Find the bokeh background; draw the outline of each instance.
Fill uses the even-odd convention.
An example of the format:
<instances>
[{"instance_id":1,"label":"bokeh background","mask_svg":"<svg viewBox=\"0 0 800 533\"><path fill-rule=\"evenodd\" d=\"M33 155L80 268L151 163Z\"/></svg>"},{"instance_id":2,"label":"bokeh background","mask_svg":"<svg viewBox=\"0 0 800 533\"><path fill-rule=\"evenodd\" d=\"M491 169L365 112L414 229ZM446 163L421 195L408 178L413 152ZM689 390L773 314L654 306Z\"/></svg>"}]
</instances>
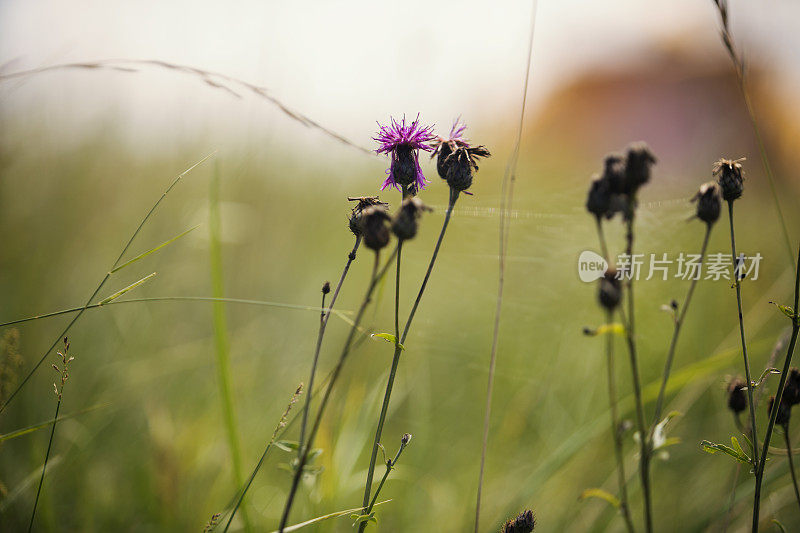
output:
<instances>
[{"instance_id":1,"label":"bokeh background","mask_svg":"<svg viewBox=\"0 0 800 533\"><path fill-rule=\"evenodd\" d=\"M481 531L495 531L507 516L532 507L542 531L620 531L624 524L604 501L578 499L585 488L616 489L601 338L584 337L581 328L602 322L593 286L579 282L578 253L598 247L592 218L582 209L588 184L606 154L645 139L660 160L642 196L637 239L641 253L697 253L704 231L688 201L719 157L746 157L747 190L737 207L737 242L743 252L763 254L760 277L744 287L745 319L755 374L763 369L788 322L768 301L789 302L793 274L750 123L719 33L712 1L539 2L510 234ZM377 509L380 531L466 531L472 528L497 281L500 186L519 120L533 8L529 2L377 3L45 2L0 2L0 76L61 64L105 60L160 60L216 72L268 88L270 96L368 150L378 121L418 114L444 134L459 114L469 125L468 137L492 149L468 197L461 198L408 342L383 436L391 453L405 431L415 436L381 495L393 500ZM214 151L173 189L133 243L129 258L199 224L188 236L112 276L99 299L155 271L157 276L125 297L212 296L209 209L218 183L224 296L300 306L318 306L320 284L337 279L353 240L347 229L348 195L375 194L388 162L296 121L267 99L231 81L153 65L124 63L131 71L96 68L60 69L0 80L0 321L83 305L141 219L178 173ZM162 301L113 305L87 311L69 334L74 357L54 443L36 529L58 531L196 531L228 504L236 489L216 377L214 316L209 302ZM682 440L653 469L657 531L747 529L752 481L726 458L702 453L700 440L726 441L738 432L725 405L725 380L742 371L734 293L726 282L702 282L678 348L667 408L682 412L669 432ZM306 381L319 318L315 311L231 303L224 306L243 471L253 468L298 383ZM792 1L731 2L732 29L748 64L752 94L793 244L799 237L800 35L794 30L800 7ZM358 506L393 347L378 339L362 343L349 361L317 441L323 472L303 486L291 522ZM41 429L0 443L0 530L26 528L50 431ZM651 413L672 327L661 305L686 296L686 281L639 283L637 319L643 380ZM3 328L3 392L34 365L72 317L65 315ZM435 209L404 253L402 311L410 308L443 218L448 193L431 163L423 163L431 182L421 198ZM276 529L290 479L288 453L273 449L249 492L246 513L258 531ZM54 407L52 355L0 418L0 436L50 419ZM770 462L763 516L797 529L800 523L785 458ZM354 311L367 284L371 258L364 249L352 269L337 308ZM393 289L385 284L367 317L373 331L391 331ZM330 369L347 332L347 322L332 317L322 354L322 375ZM620 341L617 366L624 417L633 419L629 366ZM730 250L725 218L712 234L711 252ZM348 517L316 525L317 531L351 531ZM634 518L642 517L637 478L630 480ZM622 249L622 229L617 221L608 229L611 246ZM634 473L635 449L631 433L626 434L628 473ZM381 197L396 205L398 194L385 191Z\"/></svg>"}]
</instances>

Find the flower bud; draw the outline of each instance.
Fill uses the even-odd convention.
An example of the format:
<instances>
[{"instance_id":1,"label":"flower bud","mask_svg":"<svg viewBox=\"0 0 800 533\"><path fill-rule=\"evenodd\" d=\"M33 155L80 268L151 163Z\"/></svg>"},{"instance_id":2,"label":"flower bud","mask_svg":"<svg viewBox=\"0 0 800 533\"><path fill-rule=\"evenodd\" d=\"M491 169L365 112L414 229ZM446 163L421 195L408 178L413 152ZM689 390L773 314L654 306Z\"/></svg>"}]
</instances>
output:
<instances>
[{"instance_id":1,"label":"flower bud","mask_svg":"<svg viewBox=\"0 0 800 533\"><path fill-rule=\"evenodd\" d=\"M426 206L416 197L409 197L403 201L399 210L392 221L392 232L401 240L412 239L416 234L418 230L418 220L423 211L430 211L430 208Z\"/></svg>"},{"instance_id":2,"label":"flower bud","mask_svg":"<svg viewBox=\"0 0 800 533\"><path fill-rule=\"evenodd\" d=\"M467 145L458 146L440 163L442 156L441 149L437 163L437 170L441 166L445 172L445 179L450 187L458 191L463 191L469 188L473 182L473 173L478 170L478 166L477 162L479 158L491 156L490 152L483 146L472 147Z\"/></svg>"},{"instance_id":3,"label":"flower bud","mask_svg":"<svg viewBox=\"0 0 800 533\"><path fill-rule=\"evenodd\" d=\"M455 142L451 141L441 142L437 151L438 155L437 160L437 171L441 179L447 180L447 168L448 170L447 160L453 152L453 147L455 146Z\"/></svg>"},{"instance_id":4,"label":"flower bud","mask_svg":"<svg viewBox=\"0 0 800 533\"><path fill-rule=\"evenodd\" d=\"M656 158L645 143L640 142L632 144L628 147L625 165L625 172L626 192L634 195L639 188L650 180L650 167L656 162Z\"/></svg>"},{"instance_id":5,"label":"flower bud","mask_svg":"<svg viewBox=\"0 0 800 533\"><path fill-rule=\"evenodd\" d=\"M501 533L529 533L533 532L535 525L535 518L531 510L525 510L516 517L505 522L501 529Z\"/></svg>"},{"instance_id":6,"label":"flower bud","mask_svg":"<svg viewBox=\"0 0 800 533\"><path fill-rule=\"evenodd\" d=\"M611 193L616 194L624 194L628 193L625 181L625 167L624 158L618 154L608 154L604 160L604 168L602 176L603 180L607 181Z\"/></svg>"},{"instance_id":7,"label":"flower bud","mask_svg":"<svg viewBox=\"0 0 800 533\"><path fill-rule=\"evenodd\" d=\"M330 293L331 289L331 286L329 281L327 281L323 284L322 288L322 292L323 294L327 294Z\"/></svg>"},{"instance_id":8,"label":"flower bud","mask_svg":"<svg viewBox=\"0 0 800 533\"><path fill-rule=\"evenodd\" d=\"M621 300L622 292L620 280L616 276L616 271L610 268L599 281L599 289L598 298L601 306L609 311L613 311L619 304Z\"/></svg>"},{"instance_id":9,"label":"flower bud","mask_svg":"<svg viewBox=\"0 0 800 533\"><path fill-rule=\"evenodd\" d=\"M796 368L792 368L787 378L782 398L782 401L787 403L788 405L792 406L800 404L800 371Z\"/></svg>"},{"instance_id":10,"label":"flower bud","mask_svg":"<svg viewBox=\"0 0 800 533\"><path fill-rule=\"evenodd\" d=\"M786 403L785 401L781 401L780 405L779 405L775 423L779 425L785 425L789 423L791 412L791 406ZM768 414L772 417L772 410L774 406L775 397L771 396L769 400L768 407Z\"/></svg>"},{"instance_id":11,"label":"flower bud","mask_svg":"<svg viewBox=\"0 0 800 533\"><path fill-rule=\"evenodd\" d=\"M391 218L382 207L370 206L363 210L360 217L359 229L363 237L365 246L377 252L388 244L390 237L390 232L387 223Z\"/></svg>"},{"instance_id":12,"label":"flower bud","mask_svg":"<svg viewBox=\"0 0 800 533\"><path fill-rule=\"evenodd\" d=\"M600 219L607 216L610 210L612 201L612 196L610 188L609 181L595 175L591 183L586 204L586 209L598 219Z\"/></svg>"},{"instance_id":13,"label":"flower bud","mask_svg":"<svg viewBox=\"0 0 800 533\"><path fill-rule=\"evenodd\" d=\"M721 188L723 200L731 202L741 197L743 190L743 170L739 160L730 160L722 158L716 162L713 169L713 173L716 177Z\"/></svg>"},{"instance_id":14,"label":"flower bud","mask_svg":"<svg viewBox=\"0 0 800 533\"><path fill-rule=\"evenodd\" d=\"M412 435L408 433L407 433L403 435L401 439L401 444L403 445L407 445L410 441L412 437Z\"/></svg>"},{"instance_id":15,"label":"flower bud","mask_svg":"<svg viewBox=\"0 0 800 533\"><path fill-rule=\"evenodd\" d=\"M417 164L412 146L407 144L401 144L396 147L392 157L390 171L394 178L395 182L404 187L408 187L416 183L417 171Z\"/></svg>"},{"instance_id":16,"label":"flower bud","mask_svg":"<svg viewBox=\"0 0 800 533\"><path fill-rule=\"evenodd\" d=\"M718 220L721 210L721 202L722 200L719 185L715 182L708 182L700 186L699 190L693 198L692 201L697 203L696 216L708 225L712 225Z\"/></svg>"},{"instance_id":17,"label":"flower bud","mask_svg":"<svg viewBox=\"0 0 800 533\"><path fill-rule=\"evenodd\" d=\"M743 380L737 378L730 382L728 388L728 398L727 402L728 408L736 414L743 412L746 408L747 404L747 399L744 388L746 386Z\"/></svg>"}]
</instances>

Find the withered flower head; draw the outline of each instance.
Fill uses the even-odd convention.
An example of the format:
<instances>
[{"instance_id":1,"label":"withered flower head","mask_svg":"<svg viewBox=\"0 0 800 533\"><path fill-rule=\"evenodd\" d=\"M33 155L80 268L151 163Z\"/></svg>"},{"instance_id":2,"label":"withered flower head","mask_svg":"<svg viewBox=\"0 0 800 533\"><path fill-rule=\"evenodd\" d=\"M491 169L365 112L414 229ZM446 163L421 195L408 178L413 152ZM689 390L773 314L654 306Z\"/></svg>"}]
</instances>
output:
<instances>
[{"instance_id":1,"label":"withered flower head","mask_svg":"<svg viewBox=\"0 0 800 533\"><path fill-rule=\"evenodd\" d=\"M512 519L507 520L501 528L500 533L529 533L533 532L535 525L535 518L533 512L530 510L525 510L516 517Z\"/></svg>"},{"instance_id":2,"label":"withered flower head","mask_svg":"<svg viewBox=\"0 0 800 533\"><path fill-rule=\"evenodd\" d=\"M744 381L738 378L735 378L729 383L727 392L728 398L727 400L728 408L736 414L743 412L746 408L747 404L747 398L744 389L746 385Z\"/></svg>"},{"instance_id":3,"label":"withered flower head","mask_svg":"<svg viewBox=\"0 0 800 533\"><path fill-rule=\"evenodd\" d=\"M721 210L721 203L722 199L719 185L713 181L702 184L692 201L697 203L696 216L708 225L712 225L718 220Z\"/></svg>"},{"instance_id":4,"label":"withered flower head","mask_svg":"<svg viewBox=\"0 0 800 533\"><path fill-rule=\"evenodd\" d=\"M378 196L370 196L368 197L348 197L348 200L357 202L351 212L349 219L349 228L354 235L357 236L361 235L360 222L361 215L364 209L371 206L379 206L386 210L390 204L380 201Z\"/></svg>"},{"instance_id":5,"label":"withered flower head","mask_svg":"<svg viewBox=\"0 0 800 533\"><path fill-rule=\"evenodd\" d=\"M722 196L725 201L731 202L741 197L743 190L744 173L740 162L745 160L744 158L732 160L722 158L714 163L713 174L717 179L722 191Z\"/></svg>"},{"instance_id":6,"label":"withered flower head","mask_svg":"<svg viewBox=\"0 0 800 533\"><path fill-rule=\"evenodd\" d=\"M610 268L599 281L599 287L598 298L602 307L609 311L612 311L620 304L622 289L620 281L616 276L617 272Z\"/></svg>"},{"instance_id":7,"label":"withered flower head","mask_svg":"<svg viewBox=\"0 0 800 533\"><path fill-rule=\"evenodd\" d=\"M473 183L473 173L478 171L478 159L492 156L484 146L473 146L462 136L467 126L457 119L452 127L448 138L438 137L432 145L434 149L431 157L438 156L437 163L437 170L441 178L446 180L449 186L458 191L467 190Z\"/></svg>"},{"instance_id":8,"label":"withered flower head","mask_svg":"<svg viewBox=\"0 0 800 533\"><path fill-rule=\"evenodd\" d=\"M385 209L379 206L370 206L362 211L359 221L359 229L364 240L364 244L369 248L377 252L389 243L390 235L389 229L387 224L390 218Z\"/></svg>"},{"instance_id":9,"label":"withered flower head","mask_svg":"<svg viewBox=\"0 0 800 533\"><path fill-rule=\"evenodd\" d=\"M658 161L644 142L632 143L628 148L625 165L625 172L626 192L634 195L639 188L650 180L650 167Z\"/></svg>"},{"instance_id":10,"label":"withered flower head","mask_svg":"<svg viewBox=\"0 0 800 533\"><path fill-rule=\"evenodd\" d=\"M418 228L418 220L423 211L431 211L431 209L423 204L423 202L416 197L408 197L403 201L399 210L392 221L392 230L399 240L404 240L411 239L416 235Z\"/></svg>"},{"instance_id":11,"label":"withered flower head","mask_svg":"<svg viewBox=\"0 0 800 533\"><path fill-rule=\"evenodd\" d=\"M782 398L782 401L787 403L788 405L792 406L800 404L800 371L796 368L792 368L787 378Z\"/></svg>"},{"instance_id":12,"label":"withered flower head","mask_svg":"<svg viewBox=\"0 0 800 533\"><path fill-rule=\"evenodd\" d=\"M778 408L778 411L776 417L776 424L781 425L785 425L789 423L791 412L791 406L782 400ZM774 405L775 397L771 396L768 403L768 413L771 417Z\"/></svg>"}]
</instances>

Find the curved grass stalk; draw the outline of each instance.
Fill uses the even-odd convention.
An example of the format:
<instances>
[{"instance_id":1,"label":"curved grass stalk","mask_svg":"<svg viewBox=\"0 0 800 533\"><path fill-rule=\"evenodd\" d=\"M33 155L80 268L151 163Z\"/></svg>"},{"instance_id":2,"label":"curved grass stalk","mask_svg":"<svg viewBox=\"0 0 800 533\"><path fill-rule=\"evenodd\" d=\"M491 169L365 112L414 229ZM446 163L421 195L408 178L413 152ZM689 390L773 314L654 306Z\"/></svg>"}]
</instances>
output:
<instances>
[{"instance_id":1,"label":"curved grass stalk","mask_svg":"<svg viewBox=\"0 0 800 533\"><path fill-rule=\"evenodd\" d=\"M789 432L789 427L787 423L784 427L784 436L786 444L788 463L792 481L795 497L799 506L800 504L800 491L798 488L798 484L793 459L793 454Z\"/></svg>"},{"instance_id":2,"label":"curved grass stalk","mask_svg":"<svg viewBox=\"0 0 800 533\"><path fill-rule=\"evenodd\" d=\"M181 180L186 175L192 170L210 158L216 152L212 152L195 163L178 175L162 194L146 214L125 245L116 260L87 300L77 313L38 361L0 407L0 413L2 413L39 368L47 356L68 333L97 295L111 276L113 271L121 264L123 258L128 251L131 245L140 232L142 228L164 199Z\"/></svg>"}]
</instances>

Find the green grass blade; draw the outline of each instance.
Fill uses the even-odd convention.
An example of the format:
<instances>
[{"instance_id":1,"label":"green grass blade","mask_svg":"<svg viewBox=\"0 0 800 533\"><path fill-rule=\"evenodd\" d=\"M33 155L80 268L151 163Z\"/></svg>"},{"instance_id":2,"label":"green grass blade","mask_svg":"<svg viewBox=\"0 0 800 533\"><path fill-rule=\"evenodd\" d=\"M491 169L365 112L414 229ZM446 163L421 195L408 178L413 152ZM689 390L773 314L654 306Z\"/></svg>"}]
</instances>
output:
<instances>
[{"instance_id":1,"label":"green grass blade","mask_svg":"<svg viewBox=\"0 0 800 533\"><path fill-rule=\"evenodd\" d=\"M350 509L336 512L314 518L313 519L284 528L282 532L286 533L296 531L302 528L322 521L347 515L347 514L362 511L363 508L359 507L359 508ZM387 500L376 503L375 506L381 505L389 502L392 500ZM277 531L272 533L278 533Z\"/></svg>"},{"instance_id":2,"label":"green grass blade","mask_svg":"<svg viewBox=\"0 0 800 533\"><path fill-rule=\"evenodd\" d=\"M243 485L242 465L239 434L233 402L233 391L230 363L229 343L225 313L225 303L216 300L213 304L213 317L217 372L220 398L228 442L230 449L235 484L237 488ZM218 162L216 162L211 180L209 195L210 264L212 292L214 298L223 298L224 292L221 241L221 218L219 204L220 175ZM252 530L243 501L241 508L241 514L246 531Z\"/></svg>"},{"instance_id":3,"label":"green grass blade","mask_svg":"<svg viewBox=\"0 0 800 533\"><path fill-rule=\"evenodd\" d=\"M46 421L4 434L0 434L0 443L17 438L47 427L59 421L76 417L89 412L107 407L111 404L99 404L61 416L56 419L49 419Z\"/></svg>"},{"instance_id":4,"label":"green grass blade","mask_svg":"<svg viewBox=\"0 0 800 533\"><path fill-rule=\"evenodd\" d=\"M174 242L199 227L198 225L184 231L176 236L153 248L139 255L116 267L111 270L110 273L114 273L146 257L156 252Z\"/></svg>"},{"instance_id":5,"label":"green grass blade","mask_svg":"<svg viewBox=\"0 0 800 533\"><path fill-rule=\"evenodd\" d=\"M115 300L126 293L134 289L143 284L156 275L156 272L153 272L145 277L122 289L116 292L102 300L98 304L98 306L102 306L107 304Z\"/></svg>"}]
</instances>

